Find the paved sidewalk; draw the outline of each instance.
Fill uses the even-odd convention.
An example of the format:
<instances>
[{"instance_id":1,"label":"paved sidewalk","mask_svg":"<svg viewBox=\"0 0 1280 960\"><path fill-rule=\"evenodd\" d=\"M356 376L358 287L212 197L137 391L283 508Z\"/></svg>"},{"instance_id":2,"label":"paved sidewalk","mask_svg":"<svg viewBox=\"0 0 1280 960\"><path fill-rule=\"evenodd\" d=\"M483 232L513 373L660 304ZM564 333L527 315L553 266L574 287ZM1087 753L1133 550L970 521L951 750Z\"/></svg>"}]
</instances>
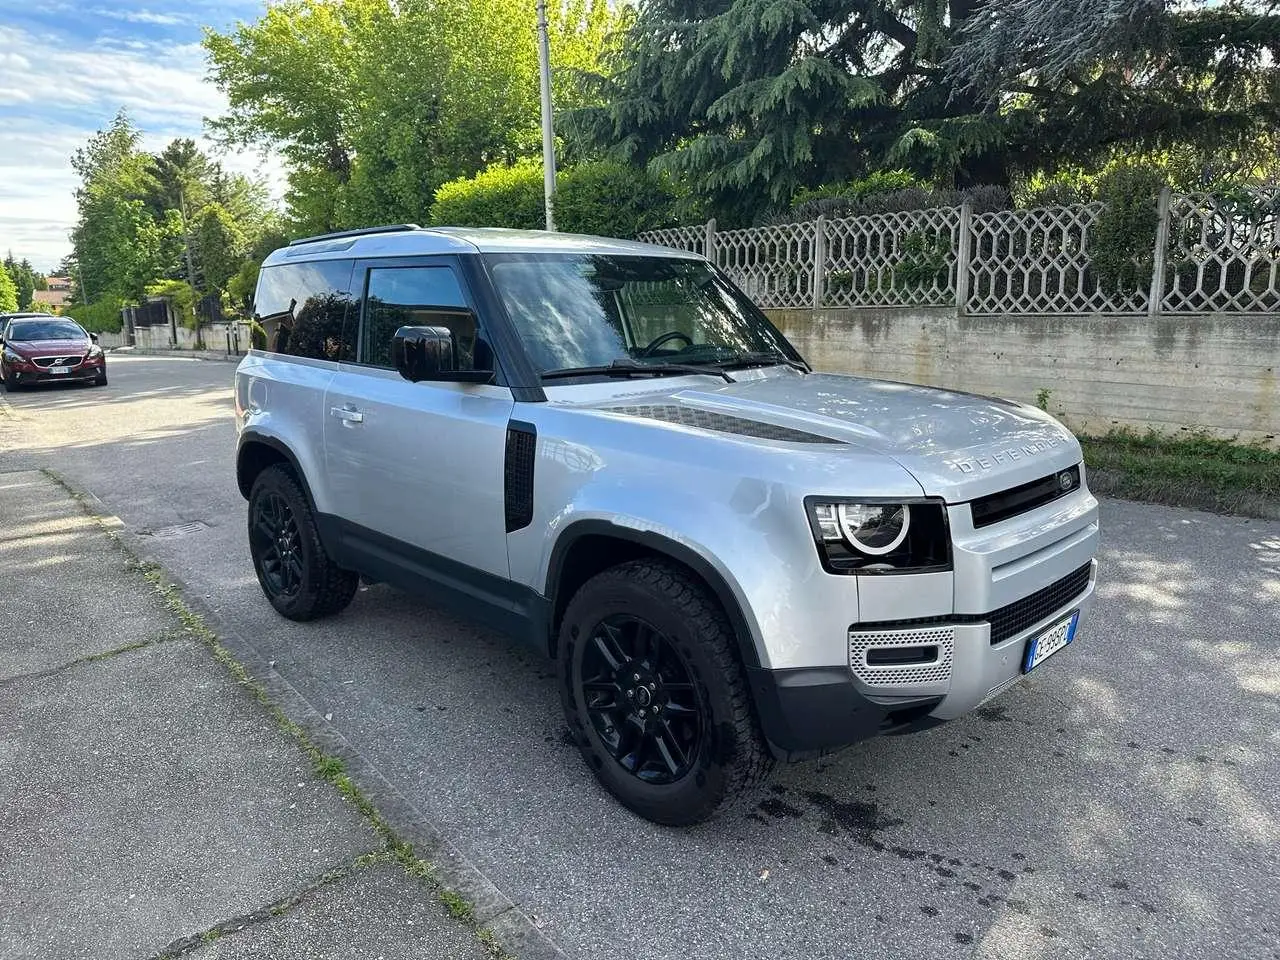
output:
<instances>
[{"instance_id":1,"label":"paved sidewalk","mask_svg":"<svg viewBox=\"0 0 1280 960\"><path fill-rule=\"evenodd\" d=\"M482 958L489 955L471 926L450 916L434 887L405 870L386 837L329 783L247 687L216 661L203 638L64 489L39 471L0 474L0 958L131 958L186 954L198 957L309 957Z\"/></svg>"}]
</instances>

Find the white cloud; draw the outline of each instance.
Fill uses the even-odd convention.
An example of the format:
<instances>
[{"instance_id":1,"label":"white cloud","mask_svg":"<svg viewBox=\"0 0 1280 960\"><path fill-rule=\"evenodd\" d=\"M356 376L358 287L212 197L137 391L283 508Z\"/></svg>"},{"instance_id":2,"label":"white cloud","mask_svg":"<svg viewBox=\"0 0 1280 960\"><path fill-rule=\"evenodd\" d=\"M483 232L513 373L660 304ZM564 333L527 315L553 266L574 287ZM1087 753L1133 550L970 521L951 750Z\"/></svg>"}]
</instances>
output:
<instances>
[{"instance_id":1,"label":"white cloud","mask_svg":"<svg viewBox=\"0 0 1280 960\"><path fill-rule=\"evenodd\" d=\"M89 12L94 15L131 23L140 23L160 25L177 25L191 22L190 18L174 13L157 13L145 8L139 10L112 8L95 8Z\"/></svg>"},{"instance_id":2,"label":"white cloud","mask_svg":"<svg viewBox=\"0 0 1280 960\"><path fill-rule=\"evenodd\" d=\"M274 197L283 195L284 169L279 157L226 151L202 136L204 118L220 115L226 107L225 97L205 78L203 50L196 44L172 46L135 40L121 41L100 40L78 47L15 27L0 25L0 109L4 109L4 130L0 145L0 249L28 257L39 269L51 269L71 250L67 236L76 219L74 193L78 180L70 165L70 155L123 106L144 133L143 149L158 150L174 137L191 136L228 170L265 179ZM17 51L40 50L40 69L33 69L29 57Z\"/></svg>"}]
</instances>

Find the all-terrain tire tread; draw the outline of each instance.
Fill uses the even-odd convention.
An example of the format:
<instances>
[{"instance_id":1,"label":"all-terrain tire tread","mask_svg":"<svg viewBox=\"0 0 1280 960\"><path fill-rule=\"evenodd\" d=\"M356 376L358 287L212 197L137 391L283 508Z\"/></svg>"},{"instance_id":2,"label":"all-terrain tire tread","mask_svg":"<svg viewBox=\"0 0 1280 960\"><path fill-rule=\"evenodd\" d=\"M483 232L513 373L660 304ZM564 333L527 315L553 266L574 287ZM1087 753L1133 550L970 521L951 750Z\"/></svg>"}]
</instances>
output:
<instances>
[{"instance_id":1,"label":"all-terrain tire tread","mask_svg":"<svg viewBox=\"0 0 1280 960\"><path fill-rule=\"evenodd\" d=\"M715 666L727 681L732 715L724 719L732 726L739 753L726 767L725 790L722 797L712 799L709 810L695 818L694 822L712 818L758 800L758 790L770 776L776 762L762 735L738 653L733 630L720 606L694 574L674 564L658 559L637 559L613 567L594 578L597 583L615 580L632 583L641 582L667 597L670 605L690 626L694 636L712 656Z\"/></svg>"},{"instance_id":2,"label":"all-terrain tire tread","mask_svg":"<svg viewBox=\"0 0 1280 960\"><path fill-rule=\"evenodd\" d=\"M308 608L297 611L291 618L303 622L318 619L338 613L348 606L358 589L359 575L338 566L331 560L321 541L317 524L305 494L290 468L277 464L265 468L255 480L254 486L264 482L273 482L279 484L292 502L301 506L293 511L301 535L306 537L311 547L316 585L314 602Z\"/></svg>"}]
</instances>

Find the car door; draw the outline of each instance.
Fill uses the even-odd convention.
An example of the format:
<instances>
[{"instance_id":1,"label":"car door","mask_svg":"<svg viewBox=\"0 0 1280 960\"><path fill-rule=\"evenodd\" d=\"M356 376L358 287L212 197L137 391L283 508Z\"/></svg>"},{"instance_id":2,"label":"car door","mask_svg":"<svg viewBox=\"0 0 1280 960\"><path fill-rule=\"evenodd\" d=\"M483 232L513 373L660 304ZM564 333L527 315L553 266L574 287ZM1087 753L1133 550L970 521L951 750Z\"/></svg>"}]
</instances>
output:
<instances>
[{"instance_id":1,"label":"car door","mask_svg":"<svg viewBox=\"0 0 1280 960\"><path fill-rule=\"evenodd\" d=\"M455 256L357 262L354 284L363 291L354 359L340 364L326 396L325 441L327 471L346 547L378 564L397 564L418 576L447 581L468 576L457 564L506 579L508 574L503 494L503 472L507 426L514 404L510 388L498 385L407 381L393 368L391 346L396 328L420 322L425 307L475 307ZM492 369L492 356L481 320L479 329L455 330L461 364Z\"/></svg>"}]
</instances>

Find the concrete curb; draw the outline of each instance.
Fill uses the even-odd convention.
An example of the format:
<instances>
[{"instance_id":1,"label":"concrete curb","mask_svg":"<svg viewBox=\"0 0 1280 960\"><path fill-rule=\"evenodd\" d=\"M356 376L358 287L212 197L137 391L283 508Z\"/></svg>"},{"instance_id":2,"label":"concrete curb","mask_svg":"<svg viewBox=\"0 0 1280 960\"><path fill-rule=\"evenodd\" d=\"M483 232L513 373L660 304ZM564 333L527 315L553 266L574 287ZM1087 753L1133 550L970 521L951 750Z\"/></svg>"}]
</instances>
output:
<instances>
[{"instance_id":1,"label":"concrete curb","mask_svg":"<svg viewBox=\"0 0 1280 960\"><path fill-rule=\"evenodd\" d=\"M81 498L85 506L141 559L158 565L180 594L185 604L201 618L275 705L325 753L342 759L347 774L397 836L412 845L416 854L432 865L437 882L472 904L477 928L488 931L504 952L519 960L569 960L568 956L499 887L476 867L430 818L394 785L313 706L289 681L277 672L252 643L237 632L148 551L146 540L130 531L99 498L55 471L46 471Z\"/></svg>"},{"instance_id":2,"label":"concrete curb","mask_svg":"<svg viewBox=\"0 0 1280 960\"><path fill-rule=\"evenodd\" d=\"M134 356L170 357L239 363L243 355L233 354L229 355L221 351L203 350L158 350L154 349L122 346L110 348L105 352L112 355Z\"/></svg>"}]
</instances>

